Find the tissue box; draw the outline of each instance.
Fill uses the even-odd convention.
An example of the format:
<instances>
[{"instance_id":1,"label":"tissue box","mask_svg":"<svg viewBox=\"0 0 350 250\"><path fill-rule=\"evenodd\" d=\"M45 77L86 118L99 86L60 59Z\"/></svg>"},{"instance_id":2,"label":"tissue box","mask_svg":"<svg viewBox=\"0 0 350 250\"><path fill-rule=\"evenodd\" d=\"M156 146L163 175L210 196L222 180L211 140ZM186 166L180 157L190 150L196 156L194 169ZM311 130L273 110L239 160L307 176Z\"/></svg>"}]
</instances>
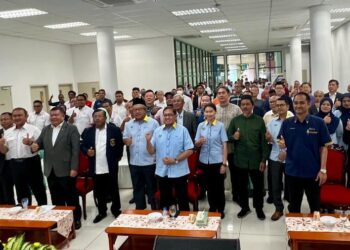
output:
<instances>
[{"instance_id":1,"label":"tissue box","mask_svg":"<svg viewBox=\"0 0 350 250\"><path fill-rule=\"evenodd\" d=\"M196 225L200 227L204 227L207 226L208 222L208 212L206 211L201 211L197 213L196 220Z\"/></svg>"}]
</instances>

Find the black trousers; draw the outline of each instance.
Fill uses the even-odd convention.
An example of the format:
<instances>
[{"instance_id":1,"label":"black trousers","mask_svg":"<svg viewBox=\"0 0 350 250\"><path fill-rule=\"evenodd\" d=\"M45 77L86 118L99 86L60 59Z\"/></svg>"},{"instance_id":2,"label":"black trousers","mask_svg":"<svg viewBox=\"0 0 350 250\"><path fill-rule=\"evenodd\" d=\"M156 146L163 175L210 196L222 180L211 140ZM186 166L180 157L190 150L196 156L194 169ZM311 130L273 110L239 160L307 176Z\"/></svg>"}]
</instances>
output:
<instances>
[{"instance_id":1,"label":"black trousers","mask_svg":"<svg viewBox=\"0 0 350 250\"><path fill-rule=\"evenodd\" d=\"M248 188L249 176L251 180L253 185L253 205L255 209L262 209L263 207L263 199L264 195L263 188L264 180L264 176L263 172L262 172L257 169L248 169L238 168L238 176L239 182L238 189L240 202L240 206L244 209L249 209L249 203Z\"/></svg>"},{"instance_id":2,"label":"black trousers","mask_svg":"<svg viewBox=\"0 0 350 250\"><path fill-rule=\"evenodd\" d=\"M148 198L151 202L151 209L156 209L154 194L156 190L156 186L155 171L156 165L140 166L130 165L131 177L134 181L133 190L133 195L137 209L144 210L147 206L145 196L146 192Z\"/></svg>"},{"instance_id":3,"label":"black trousers","mask_svg":"<svg viewBox=\"0 0 350 250\"><path fill-rule=\"evenodd\" d=\"M29 205L33 204L32 203L31 191L32 191L39 205L47 205L47 198L44 183L42 170L40 158L37 154L36 156L29 158L16 160L16 159L11 160L11 165L13 176L13 178L17 193L17 199L19 204L23 198L29 198Z\"/></svg>"},{"instance_id":4,"label":"black trousers","mask_svg":"<svg viewBox=\"0 0 350 250\"><path fill-rule=\"evenodd\" d=\"M190 210L189 206L189 202L187 194L187 185L188 175L183 176L175 178L162 177L158 176L159 187L160 191L160 204L161 208L165 207L169 208L169 206L173 205L178 203L180 211L188 211ZM174 197L173 192L174 188L175 189L176 197Z\"/></svg>"},{"instance_id":5,"label":"black trousers","mask_svg":"<svg viewBox=\"0 0 350 250\"><path fill-rule=\"evenodd\" d=\"M231 153L229 154L228 155L228 162L230 173L230 177L232 188L232 194L233 198L239 200L238 189L239 182L238 169L236 165L235 167L234 160L234 155L235 154Z\"/></svg>"},{"instance_id":6,"label":"black trousers","mask_svg":"<svg viewBox=\"0 0 350 250\"><path fill-rule=\"evenodd\" d=\"M319 182L314 180L316 178L304 178L287 175L286 177L288 186L290 203L288 207L289 212L294 213L300 213L302 200L304 192L305 192L309 204L310 212L312 213L320 210L320 189Z\"/></svg>"},{"instance_id":7,"label":"black trousers","mask_svg":"<svg viewBox=\"0 0 350 250\"><path fill-rule=\"evenodd\" d=\"M0 198L0 204L4 204L15 205L14 194L14 185L11 168L10 161L5 159L2 171L0 175L0 193L1 191Z\"/></svg>"},{"instance_id":8,"label":"black trousers","mask_svg":"<svg viewBox=\"0 0 350 250\"><path fill-rule=\"evenodd\" d=\"M82 212L80 207L78 194L76 188L76 178L68 176L60 177L56 177L53 169L48 177L48 184L50 191L52 203L53 205L62 206L74 206L75 208L74 213L74 217L75 221L80 221Z\"/></svg>"},{"instance_id":9,"label":"black trousers","mask_svg":"<svg viewBox=\"0 0 350 250\"><path fill-rule=\"evenodd\" d=\"M220 174L220 170L222 163L216 164L210 164L206 165L201 163L201 168L202 168L204 172L204 176L207 189L209 206L210 206L209 211L212 212L223 212L225 208L225 197L224 182L225 176L224 174Z\"/></svg>"},{"instance_id":10,"label":"black trousers","mask_svg":"<svg viewBox=\"0 0 350 250\"><path fill-rule=\"evenodd\" d=\"M281 195L283 187L283 177L285 165L284 163L277 161L269 160L268 170L271 176L271 182L270 186L272 194L272 197L270 193L270 197L274 198L273 199L273 202L275 206L276 210L276 211L283 212L284 208Z\"/></svg>"},{"instance_id":11,"label":"black trousers","mask_svg":"<svg viewBox=\"0 0 350 250\"><path fill-rule=\"evenodd\" d=\"M94 189L98 203L98 210L99 214L103 215L107 213L107 196L111 195L110 196L112 201L111 210L111 211L113 215L117 215L119 212L121 208L121 204L120 199L118 181L118 169L115 173L97 174L94 177Z\"/></svg>"}]
</instances>

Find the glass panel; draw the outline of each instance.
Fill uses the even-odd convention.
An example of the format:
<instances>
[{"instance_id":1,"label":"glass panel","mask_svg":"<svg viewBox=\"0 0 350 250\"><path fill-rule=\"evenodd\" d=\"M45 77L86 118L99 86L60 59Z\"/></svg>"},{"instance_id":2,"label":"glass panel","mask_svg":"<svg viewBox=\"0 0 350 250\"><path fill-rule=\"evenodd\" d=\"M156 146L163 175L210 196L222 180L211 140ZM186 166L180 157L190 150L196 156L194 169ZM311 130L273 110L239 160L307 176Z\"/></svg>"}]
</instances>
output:
<instances>
[{"instance_id":1,"label":"glass panel","mask_svg":"<svg viewBox=\"0 0 350 250\"><path fill-rule=\"evenodd\" d=\"M195 47L191 47L191 54L192 64L192 68L193 80L196 86L197 81L198 83L197 79L197 75L196 60Z\"/></svg>"},{"instance_id":2,"label":"glass panel","mask_svg":"<svg viewBox=\"0 0 350 250\"><path fill-rule=\"evenodd\" d=\"M183 84L182 83L182 72L181 55L181 44L180 42L176 40L175 43L175 49L176 63L177 79L178 79L177 84L179 85ZM179 83L179 79L181 79L180 81ZM180 83L181 81L181 84Z\"/></svg>"},{"instance_id":3,"label":"glass panel","mask_svg":"<svg viewBox=\"0 0 350 250\"><path fill-rule=\"evenodd\" d=\"M234 82L238 79L239 79L241 74L240 59L240 55L231 55L227 56L228 78L230 80Z\"/></svg>"},{"instance_id":4,"label":"glass panel","mask_svg":"<svg viewBox=\"0 0 350 250\"><path fill-rule=\"evenodd\" d=\"M214 56L213 59L213 63L214 77L216 88L220 83L224 83L225 79L224 66L224 56Z\"/></svg>"},{"instance_id":5,"label":"glass panel","mask_svg":"<svg viewBox=\"0 0 350 250\"><path fill-rule=\"evenodd\" d=\"M186 49L186 45L185 43L181 43L182 53L182 62L183 76L182 74L183 78L183 83L185 86L188 82L188 78L187 65L187 60L186 55L187 57Z\"/></svg>"},{"instance_id":6,"label":"glass panel","mask_svg":"<svg viewBox=\"0 0 350 250\"><path fill-rule=\"evenodd\" d=\"M192 65L191 50L191 46L189 45L187 45L187 59L188 75L188 83L192 85L193 87L193 80L192 76L193 78L192 71Z\"/></svg>"}]
</instances>

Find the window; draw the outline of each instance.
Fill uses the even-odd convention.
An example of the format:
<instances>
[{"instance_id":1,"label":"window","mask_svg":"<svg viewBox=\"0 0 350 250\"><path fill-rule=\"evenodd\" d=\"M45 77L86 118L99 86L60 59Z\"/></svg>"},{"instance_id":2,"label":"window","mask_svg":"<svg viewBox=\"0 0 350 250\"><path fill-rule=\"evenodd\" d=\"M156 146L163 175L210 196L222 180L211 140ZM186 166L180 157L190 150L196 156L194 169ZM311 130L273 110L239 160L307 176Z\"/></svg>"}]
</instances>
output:
<instances>
[{"instance_id":1,"label":"window","mask_svg":"<svg viewBox=\"0 0 350 250\"><path fill-rule=\"evenodd\" d=\"M224 56L214 56L213 59L213 68L214 72L215 88L221 83L224 83L225 81L225 69Z\"/></svg>"},{"instance_id":2,"label":"window","mask_svg":"<svg viewBox=\"0 0 350 250\"><path fill-rule=\"evenodd\" d=\"M275 80L277 77L283 73L282 66L282 59L281 52L267 52L265 53L259 53L258 56L259 78L263 78L266 79L271 82Z\"/></svg>"}]
</instances>

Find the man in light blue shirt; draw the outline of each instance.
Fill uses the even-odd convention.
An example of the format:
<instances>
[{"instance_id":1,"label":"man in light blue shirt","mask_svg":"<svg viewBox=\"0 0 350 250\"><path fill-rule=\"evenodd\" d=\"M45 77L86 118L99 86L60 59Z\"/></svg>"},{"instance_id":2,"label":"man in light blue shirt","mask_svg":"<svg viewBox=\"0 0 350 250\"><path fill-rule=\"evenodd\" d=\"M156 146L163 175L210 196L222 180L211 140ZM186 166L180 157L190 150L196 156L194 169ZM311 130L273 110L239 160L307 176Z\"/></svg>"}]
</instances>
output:
<instances>
[{"instance_id":1,"label":"man in light blue shirt","mask_svg":"<svg viewBox=\"0 0 350 250\"><path fill-rule=\"evenodd\" d=\"M147 145L147 149L150 154L156 153L156 174L159 180L160 198L160 203L161 207L168 207L176 203L177 199L180 211L189 211L189 204L187 194L187 177L189 173L189 169L187 159L193 152L192 150L194 146L190 136L186 128L182 125L176 124L176 111L170 107L166 107L163 112L164 116L164 125L158 128L154 131L153 136L150 133L146 135ZM173 188L175 188L176 197L173 196Z\"/></svg>"},{"instance_id":2,"label":"man in light blue shirt","mask_svg":"<svg viewBox=\"0 0 350 250\"><path fill-rule=\"evenodd\" d=\"M150 208L155 209L155 205L154 194L156 190L156 182L154 174L155 172L155 156L147 151L146 144L147 144L145 136L147 134L153 134L153 132L159 125L157 121L151 118L146 115L146 106L144 100L136 97L133 101L133 114L135 119L126 124L123 136L123 140L125 145L129 146L130 154L130 170L134 188L133 193L136 206L136 209L146 209L145 190L152 207Z\"/></svg>"},{"instance_id":3,"label":"man in light blue shirt","mask_svg":"<svg viewBox=\"0 0 350 250\"><path fill-rule=\"evenodd\" d=\"M282 181L284 172L286 152L285 149L280 149L278 142L278 137L282 123L287 118L287 114L289 107L288 100L282 97L277 100L276 105L277 111L279 116L267 124L266 140L272 144L272 149L270 153L269 159L268 170L271 177L271 186L273 201L275 207L275 211L271 218L271 220L275 221L279 219L283 216L284 205L282 201L281 194L283 187ZM286 194L286 188L285 191Z\"/></svg>"}]
</instances>

